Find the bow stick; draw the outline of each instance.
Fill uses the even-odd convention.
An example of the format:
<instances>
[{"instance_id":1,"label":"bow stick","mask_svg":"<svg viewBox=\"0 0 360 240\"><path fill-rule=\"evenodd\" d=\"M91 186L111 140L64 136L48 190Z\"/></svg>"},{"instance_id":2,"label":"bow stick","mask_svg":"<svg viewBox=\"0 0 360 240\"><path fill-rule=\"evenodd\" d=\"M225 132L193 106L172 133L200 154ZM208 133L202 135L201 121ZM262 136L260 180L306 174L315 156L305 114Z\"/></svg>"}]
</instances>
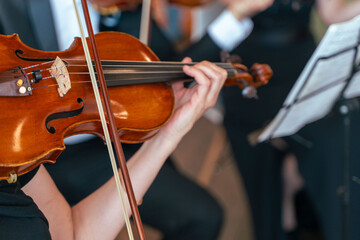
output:
<instances>
[{"instance_id":1,"label":"bow stick","mask_svg":"<svg viewBox=\"0 0 360 240\"><path fill-rule=\"evenodd\" d=\"M144 44L149 45L149 39L150 31L151 25L150 27L151 21L151 0L143 0L142 10L141 17L141 23L140 27L139 40L144 43Z\"/></svg>"},{"instance_id":2,"label":"bow stick","mask_svg":"<svg viewBox=\"0 0 360 240\"><path fill-rule=\"evenodd\" d=\"M104 76L101 65L94 34L92 28L86 0L81 0L84 15L89 37L91 47L93 52L94 60L99 81L105 108L109 123L111 137L113 141L118 159L123 181L130 205L138 235L141 240L145 240L145 236L133 189L127 168L123 152L118 134L113 112L111 108L110 101ZM119 175L117 168L107 125L96 81L96 79L85 37L82 28L75 0L73 0L74 5L77 15L84 51L87 58L88 65L98 108L107 145L111 161L115 179L122 203L124 216L128 230L129 238L133 239L132 233L129 221L129 217L127 215L126 207L124 203L122 190L120 182Z\"/></svg>"}]
</instances>

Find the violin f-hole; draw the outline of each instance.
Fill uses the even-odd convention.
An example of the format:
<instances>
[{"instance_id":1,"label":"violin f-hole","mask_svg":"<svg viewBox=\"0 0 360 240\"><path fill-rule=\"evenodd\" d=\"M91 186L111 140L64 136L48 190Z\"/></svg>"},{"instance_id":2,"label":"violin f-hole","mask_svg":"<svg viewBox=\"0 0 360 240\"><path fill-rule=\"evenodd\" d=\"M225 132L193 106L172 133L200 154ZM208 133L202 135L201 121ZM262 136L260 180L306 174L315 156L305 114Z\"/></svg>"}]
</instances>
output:
<instances>
[{"instance_id":1,"label":"violin f-hole","mask_svg":"<svg viewBox=\"0 0 360 240\"><path fill-rule=\"evenodd\" d=\"M19 58L26 61L53 61L56 59L54 58L29 58L21 56L23 53L24 55L24 51L20 49L16 49L15 51L15 55Z\"/></svg>"},{"instance_id":2,"label":"violin f-hole","mask_svg":"<svg viewBox=\"0 0 360 240\"><path fill-rule=\"evenodd\" d=\"M81 98L77 98L77 102L80 103L82 103L82 107L76 110L64 112L60 112L49 115L46 120L45 124L47 129L49 133L54 134L56 131L55 127L49 125L50 122L54 120L60 119L64 119L77 116L77 115L81 114L85 106L85 103L83 99Z\"/></svg>"},{"instance_id":3,"label":"violin f-hole","mask_svg":"<svg viewBox=\"0 0 360 240\"><path fill-rule=\"evenodd\" d=\"M22 54L23 56L24 52L22 49L16 49L14 52L17 57L25 61L41 62L54 61L57 59L55 58L29 58L21 56ZM66 61L62 60L66 67L67 65L68 67L68 63Z\"/></svg>"}]
</instances>

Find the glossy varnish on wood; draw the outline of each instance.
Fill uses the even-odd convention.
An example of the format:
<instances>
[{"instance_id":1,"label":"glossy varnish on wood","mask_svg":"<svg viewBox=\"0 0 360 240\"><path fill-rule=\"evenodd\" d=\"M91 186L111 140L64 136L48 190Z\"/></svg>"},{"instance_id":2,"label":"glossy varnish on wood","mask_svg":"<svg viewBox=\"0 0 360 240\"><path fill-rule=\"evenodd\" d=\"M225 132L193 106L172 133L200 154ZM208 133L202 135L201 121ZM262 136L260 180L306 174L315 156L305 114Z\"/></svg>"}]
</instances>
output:
<instances>
[{"instance_id":1,"label":"glossy varnish on wood","mask_svg":"<svg viewBox=\"0 0 360 240\"><path fill-rule=\"evenodd\" d=\"M68 69L71 82L71 89L64 97L60 97L57 91L57 86L54 78L45 78L50 76L47 70L42 72L43 80L32 85L32 96L10 97L0 96L1 113L0 118L1 123L0 128L1 133L0 142L1 147L0 156L0 179L6 179L11 172L22 174L29 171L41 162L54 162L58 156L65 148L63 141L68 136L84 133L90 133L102 137L103 134L94 96L87 69L78 63L84 64L83 52L80 39L76 39L69 50L61 52L46 52L33 49L23 44L16 34L11 36L0 36L0 74L12 68L19 66L23 68L46 62L22 60L15 54L15 50L20 48L23 52L22 57L34 59L59 57L69 64ZM164 83L130 86L110 87L109 92L111 103L122 142L141 142L153 136L172 114L174 103L173 93L171 87ZM141 61L159 61L151 50L129 35L118 33L100 33L96 37L101 59L112 60ZM46 127L46 119L53 114L77 110L84 107L79 115L66 118L54 119L47 124L56 129L55 133L50 133ZM41 70L51 67L51 63L25 69L26 74L36 69ZM84 103L79 103L77 99L82 99ZM85 74L71 74L82 72Z\"/></svg>"}]
</instances>

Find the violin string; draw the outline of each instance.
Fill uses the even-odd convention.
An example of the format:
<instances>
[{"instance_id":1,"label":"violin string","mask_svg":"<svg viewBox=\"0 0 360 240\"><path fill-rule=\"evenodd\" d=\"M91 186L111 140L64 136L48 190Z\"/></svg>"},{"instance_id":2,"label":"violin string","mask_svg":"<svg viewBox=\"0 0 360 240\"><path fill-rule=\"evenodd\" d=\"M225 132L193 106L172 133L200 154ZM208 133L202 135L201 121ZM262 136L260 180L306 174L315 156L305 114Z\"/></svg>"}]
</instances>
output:
<instances>
[{"instance_id":1,"label":"violin string","mask_svg":"<svg viewBox=\"0 0 360 240\"><path fill-rule=\"evenodd\" d=\"M38 64L33 65L26 67L23 68L23 70L30 69L28 68L33 68L43 65L51 63L52 63L56 60L52 60L52 61L45 62Z\"/></svg>"},{"instance_id":2,"label":"violin string","mask_svg":"<svg viewBox=\"0 0 360 240\"><path fill-rule=\"evenodd\" d=\"M116 63L121 65L122 64L129 64L138 65L142 64L147 65L194 65L200 62L196 62L186 63L174 61L132 61L114 60L101 60L102 63L112 63L116 64ZM68 62L73 61L81 61L85 64L85 60L81 59L61 59ZM218 62L213 64L227 65L231 65L231 63L222 62Z\"/></svg>"},{"instance_id":3,"label":"violin string","mask_svg":"<svg viewBox=\"0 0 360 240\"><path fill-rule=\"evenodd\" d=\"M136 68L157 67L181 67L185 65L193 65L198 64L195 62L191 63L173 62L159 62L153 61L155 62L137 61L118 61L106 60L102 60L103 66L108 67L129 67ZM61 59L69 64L68 65L67 67L73 66L77 66L81 67L82 66L86 67L87 66L85 61L81 59ZM49 64L54 62L54 60L46 62L45 62L38 64L33 65L23 68L24 69L34 68L42 65ZM223 68L233 68L231 64L227 63L214 63L217 65ZM73 62L80 61L84 64L70 64L70 62ZM111 65L107 64L109 63L113 63ZM47 70L49 69L45 69L43 70Z\"/></svg>"},{"instance_id":4,"label":"violin string","mask_svg":"<svg viewBox=\"0 0 360 240\"><path fill-rule=\"evenodd\" d=\"M177 78L169 79L169 77L165 77L149 76L151 77L126 78L122 79L106 80L107 85L115 84L111 86L117 86L134 85L138 84L155 83L165 82L182 81L188 81L193 79L189 77L188 78L182 77L184 78ZM58 86L58 84L50 84L52 85L48 85L37 87L33 87L32 90L48 87ZM92 81L88 80L84 80L82 81L71 81L72 84L89 83ZM58 74L60 75L46 77L42 79L44 80L49 79L54 79L55 81L55 77L65 74ZM128 84L132 82L134 83L130 84Z\"/></svg>"},{"instance_id":5,"label":"violin string","mask_svg":"<svg viewBox=\"0 0 360 240\"><path fill-rule=\"evenodd\" d=\"M177 71L173 69L172 70L162 71L143 71L145 72L136 71L137 68L144 68L143 66L130 66L130 68L121 70L117 69L109 70L104 70L106 75L107 74L156 74L166 74L179 73L183 73L182 68L182 66L178 68L178 70ZM57 68L79 67L86 67L86 65L70 65L68 66L61 66ZM233 67L224 67L223 69L227 71L227 72L231 71L235 71ZM89 74L89 72L85 71L83 72L71 72L71 74ZM55 68L54 67L52 67L48 68L39 70L40 72L44 72ZM33 74L31 71L30 73L26 73L25 75L29 75ZM156 66L159 68L163 69L165 67ZM145 66L145 68L147 68L151 67L149 66ZM136 68L132 70L131 68ZM105 66L108 67L110 66ZM129 67L129 66L125 66L128 67ZM171 66L166 66L169 67ZM29 68L28 66L27 69Z\"/></svg>"},{"instance_id":6,"label":"violin string","mask_svg":"<svg viewBox=\"0 0 360 240\"><path fill-rule=\"evenodd\" d=\"M119 73L115 72L105 72L105 75L117 75L121 76L125 75L129 76L130 75L135 75L133 76L116 79L106 79L106 83L110 84L119 83L119 86L124 85L129 85L125 82L138 81L133 84L140 84L160 82L168 82L185 80L190 80L191 78L186 76L183 71L161 71L159 72L150 71L146 72L123 72ZM54 76L50 76L42 78L42 80L52 79L56 80L56 77L63 75L88 75L90 72L70 72L66 73L62 73ZM73 83L88 83L92 81L86 80L78 81L70 81ZM34 87L31 89L38 89L46 86L40 87ZM29 75L33 73L28 73L25 75ZM57 86L56 84L54 85L48 85L51 86ZM141 76L134 77L139 74ZM44 69L40 71L45 71ZM163 75L166 74L166 76Z\"/></svg>"},{"instance_id":7,"label":"violin string","mask_svg":"<svg viewBox=\"0 0 360 240\"><path fill-rule=\"evenodd\" d=\"M52 85L48 85L37 87L33 87L32 90L36 90L50 87L58 87L58 85L56 84L50 84Z\"/></svg>"},{"instance_id":8,"label":"violin string","mask_svg":"<svg viewBox=\"0 0 360 240\"><path fill-rule=\"evenodd\" d=\"M152 83L150 80L157 80L163 78L164 78L164 82L170 81L172 80L165 80L170 78L167 75L167 78L163 77L154 76L150 76L148 77L128 78L121 79L107 80L105 81L108 83L115 83L119 82L119 80L123 81L123 82L127 81L138 80L148 80L150 81L147 83ZM68 73L66 74L60 74L53 76L44 77L42 80L50 79L54 79L54 81L56 77L63 75L71 75ZM88 80L85 80L81 81L71 81L71 83L89 83L92 81ZM76 74L89 74L87 73L73 73ZM31 89L37 89L37 87L35 87ZM146 83L145 81L144 83ZM56 83L55 85L57 85Z\"/></svg>"},{"instance_id":9,"label":"violin string","mask_svg":"<svg viewBox=\"0 0 360 240\"><path fill-rule=\"evenodd\" d=\"M106 67L126 68L122 70L115 69L113 70L105 70L105 75L135 75L145 75L136 77L126 78L110 80L106 80L107 83L115 83L120 81L125 82L133 80L134 81L139 81L143 80L145 82L136 82L139 83L144 83L154 81L158 82L161 77L157 74L171 74L166 76L170 78L172 73L174 77L178 77L176 81L180 81L182 77L186 78L182 69L183 65L187 65L180 62L143 62L127 61L118 61L104 60L101 62L108 63L118 63L115 65L103 65ZM64 73L53 76L45 77L41 80L54 79L59 76L64 75L82 75L91 74L87 71L81 72L72 72ZM136 71L137 68L162 68L172 68L172 70L162 71ZM219 65L229 73L235 71L232 65L228 63L216 63ZM55 62L53 61L49 61L22 68L24 70L41 66ZM68 63L68 66L61 66L58 68L79 67L86 67L86 65L78 64L72 64ZM89 80L87 81L72 81L72 83L85 83L92 82ZM79 61L84 62L84 60L78 59L63 59L69 61ZM44 72L51 69L54 69L54 67L39 70L40 72ZM26 76L34 74L33 72L27 73L24 71ZM41 87L35 87L31 89L37 89L42 88L47 86L43 86ZM123 65L131 63L136 65ZM175 80L171 79L167 81L174 81ZM178 71L174 70L174 66ZM165 78L162 82L166 82ZM56 85L48 85L51 86L57 86ZM183 80L189 80L188 78ZM155 74L155 76L150 76Z\"/></svg>"},{"instance_id":10,"label":"violin string","mask_svg":"<svg viewBox=\"0 0 360 240\"><path fill-rule=\"evenodd\" d=\"M120 80L142 80L140 79L146 80L150 80L162 78L166 77L167 78L171 79L171 77L186 77L185 73L181 71L172 71L144 72L120 72L122 73L106 72L105 70L104 74L107 75L114 75L118 76L127 75L133 75L135 76L133 77L126 79L128 78L123 78L115 79L111 80L107 79L106 82L116 82ZM58 77L62 75L87 75L90 73L88 72L71 72L67 73L64 73L53 76L49 76L41 79L44 80ZM166 74L166 76L158 76L161 74ZM86 81L80 81L83 82L90 82L90 80ZM136 74L141 76L136 77L135 78ZM71 81L74 82L79 82L77 81Z\"/></svg>"},{"instance_id":11,"label":"violin string","mask_svg":"<svg viewBox=\"0 0 360 240\"><path fill-rule=\"evenodd\" d=\"M125 68L135 68L133 69L140 68L177 68L182 69L183 66L188 64L185 64L181 65L176 65L178 66L170 65L103 65L104 68L118 68L120 69ZM219 66L225 69L234 69L234 67L226 65L221 65ZM68 65L68 67L85 67L85 65L73 64L72 65Z\"/></svg>"},{"instance_id":12,"label":"violin string","mask_svg":"<svg viewBox=\"0 0 360 240\"><path fill-rule=\"evenodd\" d=\"M175 62L167 61L163 61L159 62L155 61L150 62L144 61L132 61L102 60L103 66L111 68L117 67L118 68L170 68L177 67L181 68L185 65L193 65L197 64L196 62L190 63ZM85 67L87 66L85 60L81 59L61 59L64 61L68 62L68 64L68 65L64 67ZM234 70L234 67L229 63L223 63L219 62L221 63L214 63L218 66L228 71L230 70ZM28 70L26 69L35 68L44 65L53 63L56 60L51 60L53 61L49 61L33 65L26 67L23 68L23 70ZM45 69L41 69L40 72L43 72L54 68L52 67ZM69 64L71 62L80 62L84 64ZM27 73L26 75L32 75L32 71L31 73ZM107 64L111 62L111 65Z\"/></svg>"},{"instance_id":13,"label":"violin string","mask_svg":"<svg viewBox=\"0 0 360 240\"><path fill-rule=\"evenodd\" d=\"M51 68L43 69L39 70L40 74L42 72L48 71L52 69L55 69L57 67L49 67ZM24 74L27 75L25 76L31 75L34 73L32 72ZM63 68L63 66L59 67L57 68ZM66 69L66 66L65 67Z\"/></svg>"},{"instance_id":14,"label":"violin string","mask_svg":"<svg viewBox=\"0 0 360 240\"><path fill-rule=\"evenodd\" d=\"M141 84L159 82L166 82L186 80L191 80L184 75L183 71L173 71L169 72L169 71L156 72L152 71L144 72L126 72L124 71L120 73L116 72L106 72L105 70L105 75L133 75L131 74L139 75L144 74L143 76L134 77L128 78L115 79L109 80L111 79L106 79L107 84L115 83L119 83L121 81L122 84L119 84L119 86L124 85L129 85L125 82L134 81L139 81L133 84ZM64 73L53 76L44 77L42 80L51 79L56 79L56 77L63 75L86 75L91 73L84 71L86 72L72 72ZM76 84L85 83L89 83L92 81L88 80L76 81L70 81L73 83L78 83ZM31 88L34 89L38 89L48 87L57 86L57 84L50 85ZM171 80L171 75L161 76L153 74L168 74L170 73L176 73L177 75L174 74ZM233 68L229 69L233 71ZM44 69L40 71L46 71ZM66 67L65 65L61 67ZM32 74L29 73L25 75ZM146 74L150 75L145 75Z\"/></svg>"}]
</instances>

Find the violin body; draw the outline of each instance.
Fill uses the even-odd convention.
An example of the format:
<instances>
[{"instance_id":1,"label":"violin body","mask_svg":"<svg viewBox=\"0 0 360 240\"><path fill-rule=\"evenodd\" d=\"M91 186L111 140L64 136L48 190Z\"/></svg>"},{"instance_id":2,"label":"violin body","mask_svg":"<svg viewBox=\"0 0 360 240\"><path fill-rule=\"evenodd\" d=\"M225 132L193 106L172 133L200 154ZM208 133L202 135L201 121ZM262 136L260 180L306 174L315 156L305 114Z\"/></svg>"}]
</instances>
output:
<instances>
[{"instance_id":1,"label":"violin body","mask_svg":"<svg viewBox=\"0 0 360 240\"><path fill-rule=\"evenodd\" d=\"M54 162L61 152L65 149L64 138L74 135L86 133L92 134L103 138L103 132L87 67L75 63L79 60L84 60L84 53L78 37L67 51L51 52L41 51L28 47L20 41L17 34L9 36L0 35L0 87L9 85L13 86L4 93L0 92L0 104L2 112L0 116L1 123L0 128L1 133L0 144L3 148L0 152L0 179L7 179L10 173L23 174L31 170L43 162ZM156 134L160 127L166 123L172 114L174 106L174 98L171 85L164 83L154 83L132 86L117 86L108 88L111 103L121 141L130 143L141 142L150 138ZM101 59L135 61L158 61L157 56L146 46L133 37L122 33L107 32L97 34L96 38ZM51 66L48 62L56 57L60 58L68 68L71 84L71 89L61 97L58 91L58 84L48 70ZM13 87L18 78L22 79L27 90L25 94L18 94L19 86ZM34 70L40 70L42 80L34 83L36 79ZM14 68L22 68L16 73ZM30 82L31 86L25 85Z\"/></svg>"}]
</instances>

